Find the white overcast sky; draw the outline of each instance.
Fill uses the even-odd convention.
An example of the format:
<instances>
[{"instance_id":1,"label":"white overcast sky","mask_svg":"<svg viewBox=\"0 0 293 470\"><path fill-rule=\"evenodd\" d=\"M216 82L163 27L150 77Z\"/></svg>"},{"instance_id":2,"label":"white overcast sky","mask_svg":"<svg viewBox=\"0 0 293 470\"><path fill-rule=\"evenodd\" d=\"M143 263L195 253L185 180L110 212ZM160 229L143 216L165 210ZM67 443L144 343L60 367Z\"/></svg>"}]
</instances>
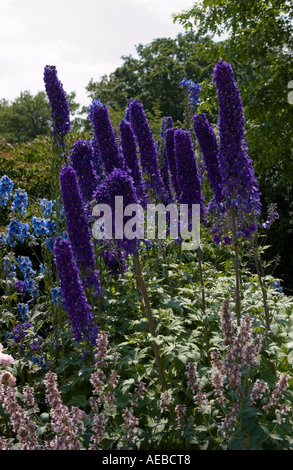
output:
<instances>
[{"instance_id":1,"label":"white overcast sky","mask_svg":"<svg viewBox=\"0 0 293 470\"><path fill-rule=\"evenodd\" d=\"M92 77L97 81L103 75L111 72L122 63L121 56L131 54L136 57L136 44L147 44L160 37L168 37L175 38L178 33L185 30L178 24L173 24L172 13L190 9L194 0L0 0L0 98L15 99L21 91L28 90L34 94L44 89L43 78L44 65L56 65L58 72L58 76L62 83L66 92L76 91L78 103L89 105L85 87Z\"/></svg>"}]
</instances>

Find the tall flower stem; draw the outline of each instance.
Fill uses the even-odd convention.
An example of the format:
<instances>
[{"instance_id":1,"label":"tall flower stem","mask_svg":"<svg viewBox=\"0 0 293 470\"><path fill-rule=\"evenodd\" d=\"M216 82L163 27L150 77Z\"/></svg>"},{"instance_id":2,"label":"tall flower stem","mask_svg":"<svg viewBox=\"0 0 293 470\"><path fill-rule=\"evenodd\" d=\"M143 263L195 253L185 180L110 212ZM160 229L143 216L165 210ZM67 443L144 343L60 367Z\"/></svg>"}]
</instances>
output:
<instances>
[{"instance_id":1,"label":"tall flower stem","mask_svg":"<svg viewBox=\"0 0 293 470\"><path fill-rule=\"evenodd\" d=\"M241 280L240 269L239 252L238 247L238 239L236 229L236 222L235 211L233 207L231 211L232 221L233 243L234 247L235 261L235 266L236 288L236 309L237 321L238 327L240 324L241 311L240 304L240 299L241 295L240 290L240 284Z\"/></svg>"},{"instance_id":2,"label":"tall flower stem","mask_svg":"<svg viewBox=\"0 0 293 470\"><path fill-rule=\"evenodd\" d=\"M151 307L147 291L143 277L138 253L134 253L133 256L136 275L137 283L141 291L144 301L147 318L150 332L154 339L156 338L156 334L155 327L151 310ZM167 384L165 375L163 367L160 353L158 345L153 340L153 347L158 368L160 376L164 390L167 390Z\"/></svg>"},{"instance_id":3,"label":"tall flower stem","mask_svg":"<svg viewBox=\"0 0 293 470\"><path fill-rule=\"evenodd\" d=\"M258 242L257 235L255 235L254 240L254 244L253 251L255 264L258 277L262 293L264 308L265 313L266 327L269 332L270 329L270 321L268 305L267 300L267 292L265 284L263 280L262 266L261 263L258 247Z\"/></svg>"},{"instance_id":4,"label":"tall flower stem","mask_svg":"<svg viewBox=\"0 0 293 470\"><path fill-rule=\"evenodd\" d=\"M208 360L209 364L210 362L209 347L209 334L208 327L205 315L206 315L206 309L205 290L204 286L203 269L203 255L201 247L199 246L197 250L198 256L199 273L200 277L201 291L201 306L204 317L204 332L205 336L206 352Z\"/></svg>"}]
</instances>

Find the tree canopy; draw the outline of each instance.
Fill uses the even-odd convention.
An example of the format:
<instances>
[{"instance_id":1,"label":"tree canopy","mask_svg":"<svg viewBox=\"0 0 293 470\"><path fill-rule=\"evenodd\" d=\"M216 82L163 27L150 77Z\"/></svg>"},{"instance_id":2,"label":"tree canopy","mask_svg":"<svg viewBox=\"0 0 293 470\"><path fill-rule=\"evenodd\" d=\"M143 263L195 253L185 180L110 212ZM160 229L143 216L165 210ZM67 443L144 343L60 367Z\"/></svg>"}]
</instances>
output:
<instances>
[{"instance_id":1,"label":"tree canopy","mask_svg":"<svg viewBox=\"0 0 293 470\"><path fill-rule=\"evenodd\" d=\"M37 136L50 135L51 131L51 111L48 99L46 93L42 91L37 93L36 95L32 95L31 92L26 90L20 93L18 97L11 102L6 99L0 100L0 137L12 144L17 143L26 142L34 140ZM71 114L74 115L79 106L75 101L75 92L71 92L68 96Z\"/></svg>"},{"instance_id":2,"label":"tree canopy","mask_svg":"<svg viewBox=\"0 0 293 470\"><path fill-rule=\"evenodd\" d=\"M142 101L145 111L153 114L157 109L162 116L172 116L174 121L182 121L184 110L184 92L180 87L180 82L184 77L200 83L210 78L214 64L214 58L207 58L204 53L205 49L218 50L218 45L207 36L203 37L191 31L184 34L178 34L175 39L167 38L159 38L146 45L140 44L136 47L138 58L131 56L122 56L123 64L108 76L103 76L100 81L96 81L92 78L86 88L90 97L94 99L99 99L106 105L116 109L124 109L130 99L138 99Z\"/></svg>"}]
</instances>

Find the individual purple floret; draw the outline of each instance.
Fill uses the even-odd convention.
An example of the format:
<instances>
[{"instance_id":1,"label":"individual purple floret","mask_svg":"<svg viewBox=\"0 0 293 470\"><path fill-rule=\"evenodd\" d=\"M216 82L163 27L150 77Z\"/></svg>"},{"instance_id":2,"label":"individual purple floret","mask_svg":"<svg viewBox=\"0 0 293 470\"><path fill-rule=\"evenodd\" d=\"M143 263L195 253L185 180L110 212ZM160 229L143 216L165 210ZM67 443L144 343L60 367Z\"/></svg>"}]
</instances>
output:
<instances>
[{"instance_id":1,"label":"individual purple floret","mask_svg":"<svg viewBox=\"0 0 293 470\"><path fill-rule=\"evenodd\" d=\"M194 125L194 129L202 154L205 164L211 188L214 192L216 203L219 205L222 201L223 197L222 192L222 182L219 167L218 154L219 148L216 135L205 114L197 114L193 117Z\"/></svg>"},{"instance_id":2,"label":"individual purple floret","mask_svg":"<svg viewBox=\"0 0 293 470\"><path fill-rule=\"evenodd\" d=\"M62 84L58 79L56 67L47 65L44 70L44 80L46 92L48 97L51 109L52 118L53 122L53 134L63 138L71 129L70 117L70 113L68 101Z\"/></svg>"},{"instance_id":3,"label":"individual purple floret","mask_svg":"<svg viewBox=\"0 0 293 470\"><path fill-rule=\"evenodd\" d=\"M178 179L178 185L179 189L178 200L180 204L188 204L191 211L192 204L199 204L201 209L201 215L204 215L204 200L201 191L201 185L198 173L196 158L193 148L190 132L182 129L177 129L174 134L175 147L176 163Z\"/></svg>"},{"instance_id":4,"label":"individual purple floret","mask_svg":"<svg viewBox=\"0 0 293 470\"><path fill-rule=\"evenodd\" d=\"M76 173L81 194L84 202L88 202L92 200L93 194L98 184L98 179L95 171L93 165L93 149L90 143L82 139L78 139L74 144L70 155L71 159L72 165Z\"/></svg>"},{"instance_id":5,"label":"individual purple floret","mask_svg":"<svg viewBox=\"0 0 293 470\"><path fill-rule=\"evenodd\" d=\"M78 184L75 170L70 165L64 165L61 170L60 175L60 185L64 208L67 230L69 238L75 258L86 277L90 286L95 288L98 295L101 290L97 271L95 271L95 256L93 244L91 240L91 233L87 217Z\"/></svg>"},{"instance_id":6,"label":"individual purple floret","mask_svg":"<svg viewBox=\"0 0 293 470\"><path fill-rule=\"evenodd\" d=\"M126 169L123 155L119 147L113 127L110 120L108 109L106 106L97 101L93 103L92 114L91 113L95 136L97 140L106 173L111 173L115 167L116 168Z\"/></svg>"},{"instance_id":7,"label":"individual purple floret","mask_svg":"<svg viewBox=\"0 0 293 470\"><path fill-rule=\"evenodd\" d=\"M138 197L142 206L145 207L148 202L148 197L146 193L145 183L143 179L141 166L138 157L137 148L134 134L130 123L124 119L122 119L119 125L120 134L122 151L128 168L130 169L130 173L134 181Z\"/></svg>"},{"instance_id":8,"label":"individual purple floret","mask_svg":"<svg viewBox=\"0 0 293 470\"><path fill-rule=\"evenodd\" d=\"M132 100L128 106L130 120L140 151L140 160L144 174L150 177L149 185L154 188L158 196L162 197L163 202L167 202L167 197L164 186L160 170L159 168L157 147L144 110L142 104L136 100Z\"/></svg>"},{"instance_id":9,"label":"individual purple floret","mask_svg":"<svg viewBox=\"0 0 293 470\"><path fill-rule=\"evenodd\" d=\"M132 216L125 216L124 213L126 206L139 203L136 190L133 179L129 174L129 173L117 168L113 170L113 172L106 177L104 181L102 181L94 195L94 198L98 204L107 204L111 208L112 214L112 238L115 239L116 245L120 248L125 249L126 253L131 253L137 249L137 240L126 238L124 229L125 224ZM122 197L121 204L121 208L118 215L115 209L115 197L118 196ZM121 229L122 233L117 232L118 223L117 218L121 216Z\"/></svg>"},{"instance_id":10,"label":"individual purple floret","mask_svg":"<svg viewBox=\"0 0 293 470\"><path fill-rule=\"evenodd\" d=\"M57 237L54 244L54 250L56 265L61 287L65 309L69 317L72 326L74 339L79 343L83 338L94 343L97 337L98 327L94 323L93 315L89 304L88 304L84 289L79 273L78 267L73 255L73 252L69 241Z\"/></svg>"},{"instance_id":11,"label":"individual purple floret","mask_svg":"<svg viewBox=\"0 0 293 470\"><path fill-rule=\"evenodd\" d=\"M219 116L218 121L220 142L219 149L219 165L222 182L222 192L225 199L225 206L228 211L232 206L237 215L238 226L242 227L248 226L260 216L261 205L260 200L260 194L257 180L255 176L252 162L247 153L247 146L245 140L245 133L244 126L245 122L241 97L238 87L236 83L231 65L226 62L219 61L214 68L213 77L217 89L219 106Z\"/></svg>"}]
</instances>

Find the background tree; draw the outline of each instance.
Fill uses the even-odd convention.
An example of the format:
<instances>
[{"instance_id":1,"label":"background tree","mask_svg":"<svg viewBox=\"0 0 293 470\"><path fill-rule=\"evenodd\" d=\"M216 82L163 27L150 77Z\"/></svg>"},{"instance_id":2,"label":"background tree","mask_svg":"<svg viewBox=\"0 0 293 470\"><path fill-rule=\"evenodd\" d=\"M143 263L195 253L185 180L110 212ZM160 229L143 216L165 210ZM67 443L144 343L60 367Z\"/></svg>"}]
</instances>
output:
<instances>
[{"instance_id":1,"label":"background tree","mask_svg":"<svg viewBox=\"0 0 293 470\"><path fill-rule=\"evenodd\" d=\"M131 56L122 56L123 64L108 76L103 76L101 80L97 82L92 78L86 88L91 99L99 99L106 105L114 109L125 110L129 100L138 99L142 101L145 111L152 114L161 114L161 116L172 116L175 122L183 120L184 106L184 93L179 84L184 77L195 82L202 82L211 76L214 63L214 57L205 57L204 53L205 49L218 51L218 44L211 40L209 36L202 36L191 31L184 34L178 34L175 39L167 38L159 38L146 45L139 44L136 48L138 55L137 59Z\"/></svg>"},{"instance_id":2,"label":"background tree","mask_svg":"<svg viewBox=\"0 0 293 470\"><path fill-rule=\"evenodd\" d=\"M37 136L50 135L51 131L51 113L49 104L46 93L42 91L37 93L36 95L32 95L30 91L23 91L16 99L11 102L5 99L0 100L0 137L12 144L17 143L26 142L34 140ZM71 114L73 117L79 109L79 105L75 101L76 92L72 92L68 96ZM81 123L76 117L75 129Z\"/></svg>"}]
</instances>

